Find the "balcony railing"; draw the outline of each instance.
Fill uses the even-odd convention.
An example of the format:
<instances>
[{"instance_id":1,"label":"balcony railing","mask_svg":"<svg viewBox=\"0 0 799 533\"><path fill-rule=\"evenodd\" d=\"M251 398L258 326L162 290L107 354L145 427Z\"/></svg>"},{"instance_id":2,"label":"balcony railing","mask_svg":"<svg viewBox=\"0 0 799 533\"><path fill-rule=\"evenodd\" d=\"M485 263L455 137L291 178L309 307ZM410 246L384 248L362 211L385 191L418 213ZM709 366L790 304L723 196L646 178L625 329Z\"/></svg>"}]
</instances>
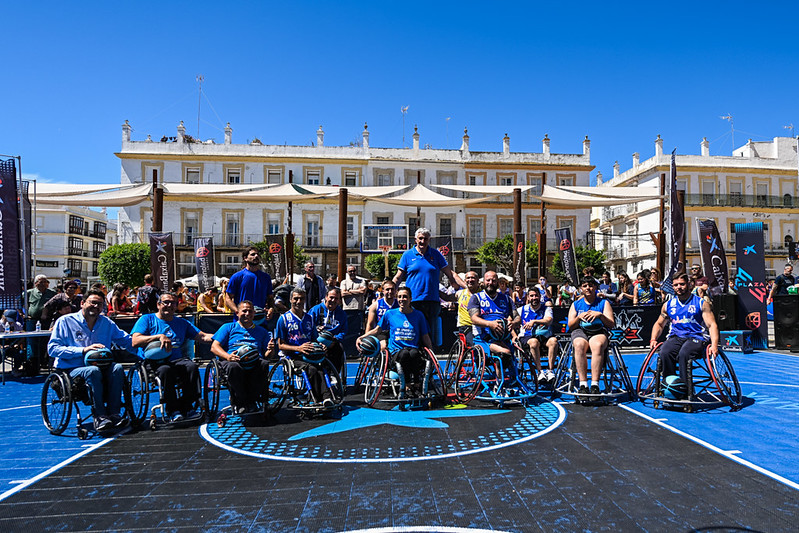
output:
<instances>
[{"instance_id":1,"label":"balcony railing","mask_svg":"<svg viewBox=\"0 0 799 533\"><path fill-rule=\"evenodd\" d=\"M799 208L799 198L789 195L777 196L755 195L721 194L717 195L711 194L685 194L685 202L687 206L702 206L706 207L711 206L734 207L763 208Z\"/></svg>"}]
</instances>

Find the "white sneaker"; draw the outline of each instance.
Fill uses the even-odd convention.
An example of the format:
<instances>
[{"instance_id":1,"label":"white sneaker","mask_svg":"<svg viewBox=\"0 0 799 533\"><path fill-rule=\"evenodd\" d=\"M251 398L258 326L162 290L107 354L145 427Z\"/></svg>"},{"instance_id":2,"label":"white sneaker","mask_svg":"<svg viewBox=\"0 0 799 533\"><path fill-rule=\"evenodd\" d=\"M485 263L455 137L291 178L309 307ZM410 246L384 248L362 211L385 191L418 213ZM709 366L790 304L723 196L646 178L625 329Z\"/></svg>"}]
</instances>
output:
<instances>
[{"instance_id":1,"label":"white sneaker","mask_svg":"<svg viewBox=\"0 0 799 533\"><path fill-rule=\"evenodd\" d=\"M185 418L184 417L179 411L176 411L170 414L170 421L173 422L177 422L181 421Z\"/></svg>"},{"instance_id":2,"label":"white sneaker","mask_svg":"<svg viewBox=\"0 0 799 533\"><path fill-rule=\"evenodd\" d=\"M556 376L555 375L551 370L547 370L545 374L545 377L546 381L554 381Z\"/></svg>"},{"instance_id":3,"label":"white sneaker","mask_svg":"<svg viewBox=\"0 0 799 533\"><path fill-rule=\"evenodd\" d=\"M541 383L545 382L547 379L545 372L543 371L544 370L540 371L537 377L538 382Z\"/></svg>"}]
</instances>

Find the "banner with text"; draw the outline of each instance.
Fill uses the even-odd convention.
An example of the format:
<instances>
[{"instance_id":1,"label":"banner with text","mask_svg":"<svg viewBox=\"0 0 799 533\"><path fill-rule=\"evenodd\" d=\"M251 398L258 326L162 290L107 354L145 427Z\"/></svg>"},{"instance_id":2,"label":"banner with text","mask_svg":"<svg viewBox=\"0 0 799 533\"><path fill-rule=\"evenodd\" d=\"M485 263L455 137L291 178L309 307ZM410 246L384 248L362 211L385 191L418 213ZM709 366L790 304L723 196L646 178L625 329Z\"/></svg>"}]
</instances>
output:
<instances>
[{"instance_id":1,"label":"banner with text","mask_svg":"<svg viewBox=\"0 0 799 533\"><path fill-rule=\"evenodd\" d=\"M452 252L452 240L451 236L437 236L432 239L432 244L442 255L447 261L450 268L454 270L455 266L454 261L454 256Z\"/></svg>"},{"instance_id":2,"label":"banner with text","mask_svg":"<svg viewBox=\"0 0 799 533\"><path fill-rule=\"evenodd\" d=\"M736 278L736 289L738 293L738 310L739 324L743 329L752 331L752 347L757 348L768 348L767 300L768 294L765 268L763 222L735 224L737 273Z\"/></svg>"},{"instance_id":3,"label":"banner with text","mask_svg":"<svg viewBox=\"0 0 799 533\"><path fill-rule=\"evenodd\" d=\"M174 249L173 242L172 233L149 233L149 240L151 255L150 261L151 265L151 272L155 279L154 284L160 291L169 291L175 279Z\"/></svg>"},{"instance_id":4,"label":"banner with text","mask_svg":"<svg viewBox=\"0 0 799 533\"><path fill-rule=\"evenodd\" d=\"M514 267L513 271L514 283L524 287L526 283L525 268L526 270L526 244L525 235L522 231L518 233L514 233Z\"/></svg>"},{"instance_id":5,"label":"banner with text","mask_svg":"<svg viewBox=\"0 0 799 533\"><path fill-rule=\"evenodd\" d=\"M711 297L719 294L728 292L729 272L726 257L722 241L717 227L714 220L697 220L703 271L708 279L708 290Z\"/></svg>"},{"instance_id":6,"label":"banner with text","mask_svg":"<svg viewBox=\"0 0 799 533\"><path fill-rule=\"evenodd\" d=\"M674 294L672 286L672 278L677 274L685 271L685 267L680 260L684 246L685 230L684 207L679 201L677 191L676 175L677 177L675 149L672 153L670 172L669 205L669 220L668 224L669 244L669 255L670 265L668 270L668 274L664 279L661 285L661 290L669 294Z\"/></svg>"},{"instance_id":7,"label":"banner with text","mask_svg":"<svg viewBox=\"0 0 799 533\"><path fill-rule=\"evenodd\" d=\"M13 309L19 307L19 299L22 292L22 279L20 250L23 249L21 245L17 189L17 172L14 158L0 162L0 304L5 309Z\"/></svg>"},{"instance_id":8,"label":"banner with text","mask_svg":"<svg viewBox=\"0 0 799 533\"><path fill-rule=\"evenodd\" d=\"M273 279L278 280L282 283L287 274L287 259L285 245L285 239L283 234L271 234L265 236L265 240L268 244L268 258L263 258L267 262L266 267Z\"/></svg>"},{"instance_id":9,"label":"banner with text","mask_svg":"<svg viewBox=\"0 0 799 533\"><path fill-rule=\"evenodd\" d=\"M196 271L198 280L199 291L202 293L215 286L215 258L213 241L213 237L200 237L194 239L194 247Z\"/></svg>"},{"instance_id":10,"label":"banner with text","mask_svg":"<svg viewBox=\"0 0 799 533\"><path fill-rule=\"evenodd\" d=\"M570 228L557 228L555 233L563 269L569 279L570 283L576 287L579 287L580 283L577 267L577 261L572 238Z\"/></svg>"}]
</instances>

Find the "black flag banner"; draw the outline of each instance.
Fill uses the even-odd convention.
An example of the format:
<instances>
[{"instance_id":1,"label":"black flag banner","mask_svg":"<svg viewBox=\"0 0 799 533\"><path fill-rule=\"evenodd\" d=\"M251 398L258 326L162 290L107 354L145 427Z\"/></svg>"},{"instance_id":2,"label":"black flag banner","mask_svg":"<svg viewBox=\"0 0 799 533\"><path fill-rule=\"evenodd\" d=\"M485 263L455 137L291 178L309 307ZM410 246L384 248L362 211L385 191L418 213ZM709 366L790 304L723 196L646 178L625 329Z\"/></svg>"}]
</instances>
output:
<instances>
[{"instance_id":1,"label":"black flag banner","mask_svg":"<svg viewBox=\"0 0 799 533\"><path fill-rule=\"evenodd\" d=\"M451 236L437 236L432 239L432 244L442 255L447 261L450 268L454 269L454 257L452 249L452 240Z\"/></svg>"},{"instance_id":2,"label":"black flag banner","mask_svg":"<svg viewBox=\"0 0 799 533\"><path fill-rule=\"evenodd\" d=\"M21 246L18 202L17 187L17 174L15 160L9 159L4 161L0 160L0 304L5 309L13 309L19 307L19 299L22 293L22 273L20 267L22 262L20 254Z\"/></svg>"},{"instance_id":3,"label":"black flag banner","mask_svg":"<svg viewBox=\"0 0 799 533\"><path fill-rule=\"evenodd\" d=\"M522 231L518 233L514 233L514 271L513 275L514 279L514 283L524 287L526 284L525 276L526 262L526 244L525 235Z\"/></svg>"},{"instance_id":4,"label":"black flag banner","mask_svg":"<svg viewBox=\"0 0 799 533\"><path fill-rule=\"evenodd\" d=\"M797 251L797 245L796 241L791 241L789 244L788 249L789 251L788 256L788 260L791 261L795 261L799 260L799 254Z\"/></svg>"},{"instance_id":5,"label":"black flag banner","mask_svg":"<svg viewBox=\"0 0 799 533\"><path fill-rule=\"evenodd\" d=\"M764 249L763 222L756 223L735 224L737 273L736 278L736 289L738 293L738 309L739 325L752 332L751 340L753 347L763 349L768 347L767 294Z\"/></svg>"},{"instance_id":6,"label":"black flag banner","mask_svg":"<svg viewBox=\"0 0 799 533\"><path fill-rule=\"evenodd\" d=\"M281 282L286 278L287 272L287 259L285 247L285 239L283 234L271 234L265 236L265 240L268 244L268 251L269 259L268 266L270 275L275 279Z\"/></svg>"},{"instance_id":7,"label":"black flag banner","mask_svg":"<svg viewBox=\"0 0 799 533\"><path fill-rule=\"evenodd\" d=\"M576 255L571 234L570 228L559 228L555 230L556 238L564 271L569 279L570 283L575 286L580 286L580 279L578 275Z\"/></svg>"},{"instance_id":8,"label":"black flag banner","mask_svg":"<svg viewBox=\"0 0 799 533\"><path fill-rule=\"evenodd\" d=\"M711 297L719 294L728 292L728 284L729 278L728 267L725 253L718 229L714 220L697 220L703 271L708 276L708 289Z\"/></svg>"},{"instance_id":9,"label":"black flag banner","mask_svg":"<svg viewBox=\"0 0 799 533\"><path fill-rule=\"evenodd\" d=\"M150 261L151 265L151 271L155 279L154 285L162 292L171 290L171 286L175 279L174 249L173 242L172 233L149 233L149 240L151 255Z\"/></svg>"},{"instance_id":10,"label":"black flag banner","mask_svg":"<svg viewBox=\"0 0 799 533\"><path fill-rule=\"evenodd\" d=\"M202 293L215 286L215 261L213 237L200 237L194 239L194 245L195 261L199 290Z\"/></svg>"},{"instance_id":11,"label":"black flag banner","mask_svg":"<svg viewBox=\"0 0 799 533\"><path fill-rule=\"evenodd\" d=\"M661 290L669 294L674 294L671 281L674 276L679 273L684 272L685 268L680 259L683 251L685 230L684 208L680 203L678 199L676 177L677 176L675 151L672 152L670 174L669 205L669 217L668 232L670 237L669 242L669 253L670 263L668 274L661 285Z\"/></svg>"}]
</instances>

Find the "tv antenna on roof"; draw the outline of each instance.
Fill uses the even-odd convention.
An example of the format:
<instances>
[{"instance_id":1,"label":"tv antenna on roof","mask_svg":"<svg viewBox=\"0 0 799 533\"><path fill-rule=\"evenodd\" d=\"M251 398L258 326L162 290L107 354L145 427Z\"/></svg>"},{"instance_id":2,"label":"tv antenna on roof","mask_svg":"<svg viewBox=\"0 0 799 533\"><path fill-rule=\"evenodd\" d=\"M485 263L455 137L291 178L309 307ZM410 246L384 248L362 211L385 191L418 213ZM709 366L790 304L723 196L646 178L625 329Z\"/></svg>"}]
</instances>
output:
<instances>
[{"instance_id":1,"label":"tv antenna on roof","mask_svg":"<svg viewBox=\"0 0 799 533\"><path fill-rule=\"evenodd\" d=\"M204 77L201 75L197 75L196 80L198 83L198 121L197 138L198 142L200 138L200 120L201 98L201 94L202 90L201 88L203 80L204 82Z\"/></svg>"},{"instance_id":2,"label":"tv antenna on roof","mask_svg":"<svg viewBox=\"0 0 799 533\"><path fill-rule=\"evenodd\" d=\"M727 115L721 116L719 118L724 120L728 120L731 124L731 135L732 145L732 149L733 151L735 147L734 138L734 122L733 117L732 115L728 113Z\"/></svg>"},{"instance_id":3,"label":"tv antenna on roof","mask_svg":"<svg viewBox=\"0 0 799 533\"><path fill-rule=\"evenodd\" d=\"M401 109L403 120L402 126L403 130L402 143L402 147L405 148L405 117L409 108L409 106L402 106Z\"/></svg>"},{"instance_id":4,"label":"tv antenna on roof","mask_svg":"<svg viewBox=\"0 0 799 533\"><path fill-rule=\"evenodd\" d=\"M794 137L794 127L793 123L791 123L789 124L784 126L784 129L789 129L791 132L791 137Z\"/></svg>"}]
</instances>

